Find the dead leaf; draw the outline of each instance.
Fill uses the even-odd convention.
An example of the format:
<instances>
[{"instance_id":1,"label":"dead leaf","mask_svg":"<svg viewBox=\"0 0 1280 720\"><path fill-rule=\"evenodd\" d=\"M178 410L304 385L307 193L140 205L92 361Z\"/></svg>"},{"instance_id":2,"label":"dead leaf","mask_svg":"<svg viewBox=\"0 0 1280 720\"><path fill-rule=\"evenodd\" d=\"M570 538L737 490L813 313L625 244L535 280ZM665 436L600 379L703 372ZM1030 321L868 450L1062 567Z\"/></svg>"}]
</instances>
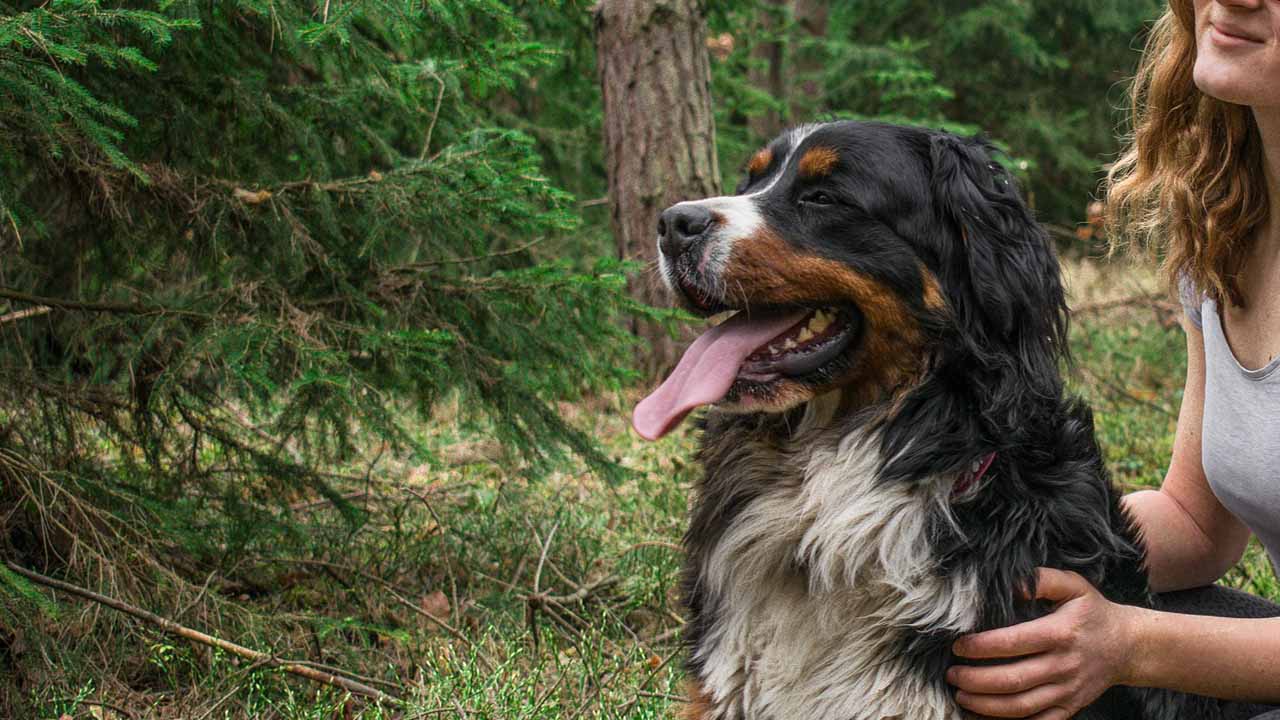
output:
<instances>
[{"instance_id":1,"label":"dead leaf","mask_svg":"<svg viewBox=\"0 0 1280 720\"><path fill-rule=\"evenodd\" d=\"M423 611L432 616L440 619L447 618L450 613L450 604L448 599L442 591L438 590L423 596L420 601L420 607Z\"/></svg>"},{"instance_id":2,"label":"dead leaf","mask_svg":"<svg viewBox=\"0 0 1280 720\"><path fill-rule=\"evenodd\" d=\"M719 35L711 36L706 37L706 47L717 59L724 60L732 53L735 45L735 40L734 36L728 33L723 33Z\"/></svg>"},{"instance_id":3,"label":"dead leaf","mask_svg":"<svg viewBox=\"0 0 1280 720\"><path fill-rule=\"evenodd\" d=\"M242 188L235 188L232 195L237 199L247 204L256 205L261 203L271 198L273 194L267 190L249 191Z\"/></svg>"}]
</instances>

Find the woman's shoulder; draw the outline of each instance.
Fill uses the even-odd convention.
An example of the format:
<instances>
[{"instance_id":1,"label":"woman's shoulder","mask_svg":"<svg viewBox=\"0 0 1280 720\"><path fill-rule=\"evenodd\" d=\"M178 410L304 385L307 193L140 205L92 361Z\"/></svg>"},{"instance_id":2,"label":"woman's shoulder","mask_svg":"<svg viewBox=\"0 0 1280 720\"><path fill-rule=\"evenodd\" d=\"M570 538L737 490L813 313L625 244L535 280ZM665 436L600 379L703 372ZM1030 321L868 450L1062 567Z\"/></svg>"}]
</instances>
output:
<instances>
[{"instance_id":1,"label":"woman's shoulder","mask_svg":"<svg viewBox=\"0 0 1280 720\"><path fill-rule=\"evenodd\" d=\"M1185 313L1191 324L1198 329L1203 329L1202 309L1207 295L1198 288L1187 275L1183 274L1178 277L1179 296Z\"/></svg>"}]
</instances>

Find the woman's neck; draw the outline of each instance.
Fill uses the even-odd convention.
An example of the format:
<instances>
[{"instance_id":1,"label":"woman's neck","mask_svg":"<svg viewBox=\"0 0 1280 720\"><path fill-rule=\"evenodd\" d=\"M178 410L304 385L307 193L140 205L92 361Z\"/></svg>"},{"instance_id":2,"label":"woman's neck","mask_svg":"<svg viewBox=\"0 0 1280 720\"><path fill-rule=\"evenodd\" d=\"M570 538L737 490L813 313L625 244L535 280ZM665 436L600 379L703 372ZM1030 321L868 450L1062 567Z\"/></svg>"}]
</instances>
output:
<instances>
[{"instance_id":1,"label":"woman's neck","mask_svg":"<svg viewBox=\"0 0 1280 720\"><path fill-rule=\"evenodd\" d=\"M1264 168L1267 184L1270 211L1266 225L1260 229L1261 235L1258 240L1266 255L1280 256L1280 107L1253 107L1253 113L1260 133L1264 158Z\"/></svg>"}]
</instances>

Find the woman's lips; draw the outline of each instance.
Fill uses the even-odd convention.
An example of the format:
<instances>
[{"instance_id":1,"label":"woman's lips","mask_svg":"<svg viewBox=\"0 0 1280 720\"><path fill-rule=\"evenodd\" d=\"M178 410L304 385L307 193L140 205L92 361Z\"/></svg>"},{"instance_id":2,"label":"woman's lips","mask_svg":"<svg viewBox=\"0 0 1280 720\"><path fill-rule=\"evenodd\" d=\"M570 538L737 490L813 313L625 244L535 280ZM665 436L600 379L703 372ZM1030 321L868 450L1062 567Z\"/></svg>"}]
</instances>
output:
<instances>
[{"instance_id":1,"label":"woman's lips","mask_svg":"<svg viewBox=\"0 0 1280 720\"><path fill-rule=\"evenodd\" d=\"M1265 44L1264 40L1248 35L1237 29L1223 26L1210 22L1210 36L1216 44L1232 47L1256 46Z\"/></svg>"}]
</instances>

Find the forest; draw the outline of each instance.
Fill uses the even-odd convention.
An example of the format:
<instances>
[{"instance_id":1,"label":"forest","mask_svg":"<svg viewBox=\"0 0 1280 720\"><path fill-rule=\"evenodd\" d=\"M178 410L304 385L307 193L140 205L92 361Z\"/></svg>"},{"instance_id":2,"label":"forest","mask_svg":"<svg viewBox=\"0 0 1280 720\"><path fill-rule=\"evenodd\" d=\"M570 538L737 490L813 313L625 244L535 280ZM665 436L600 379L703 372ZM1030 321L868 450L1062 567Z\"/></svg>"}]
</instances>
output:
<instances>
[{"instance_id":1,"label":"forest","mask_svg":"<svg viewBox=\"0 0 1280 720\"><path fill-rule=\"evenodd\" d=\"M687 429L648 445L629 428L632 405L673 362L694 317L672 308L653 275L653 224L674 201L733 191L751 154L787 126L834 119L883 120L985 135L997 146L1064 261L1072 311L1070 386L1094 407L1110 473L1124 490L1158 485L1168 460L1186 367L1179 307L1149 264L1109 256L1098 220L1100 185L1126 134L1127 89L1160 0L600 0L227 0L0 2L0 717L109 720L247 718L668 718L685 699L679 573L696 435ZM1224 582L1280 600L1265 553L1254 544Z\"/></svg>"}]
</instances>

